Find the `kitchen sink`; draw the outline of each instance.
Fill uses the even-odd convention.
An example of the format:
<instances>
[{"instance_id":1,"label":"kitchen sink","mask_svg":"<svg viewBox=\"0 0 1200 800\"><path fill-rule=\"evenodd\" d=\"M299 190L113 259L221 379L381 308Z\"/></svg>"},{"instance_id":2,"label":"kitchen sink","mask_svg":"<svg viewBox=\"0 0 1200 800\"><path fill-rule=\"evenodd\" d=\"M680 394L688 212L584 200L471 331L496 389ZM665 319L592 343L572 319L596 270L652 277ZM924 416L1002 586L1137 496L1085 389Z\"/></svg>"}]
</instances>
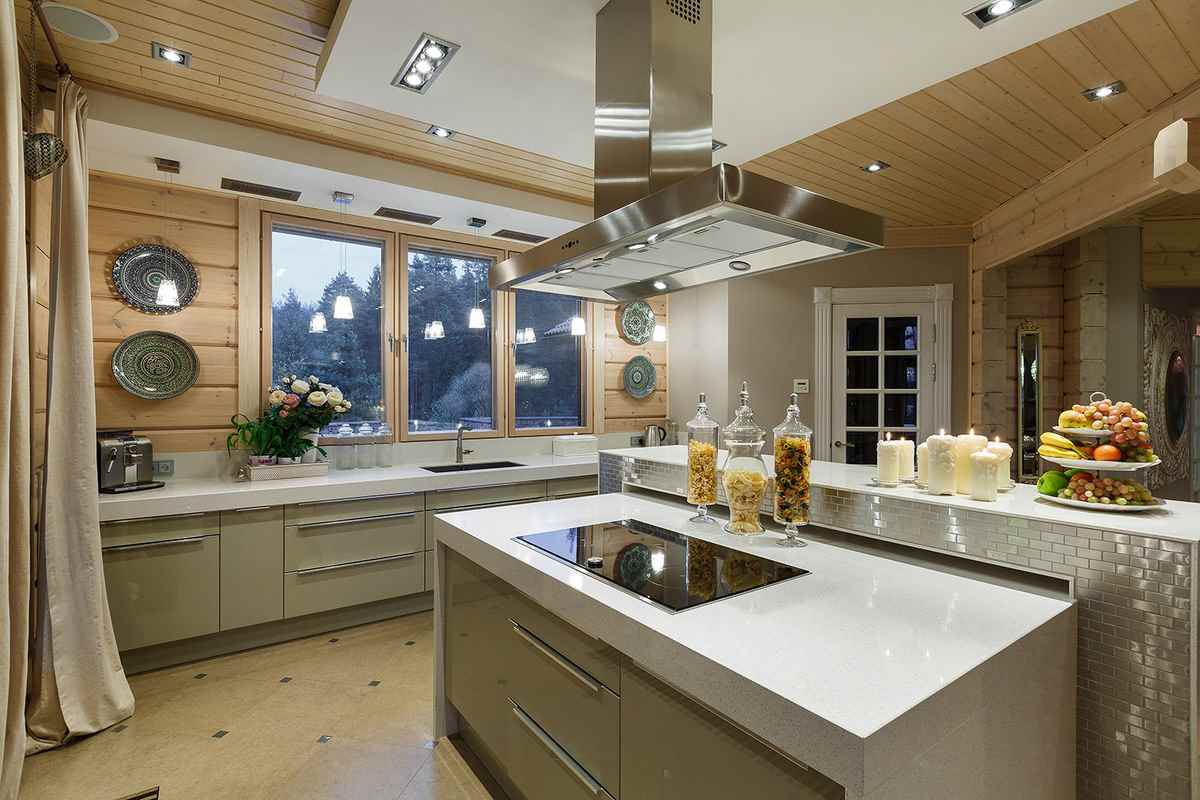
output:
<instances>
[{"instance_id":1,"label":"kitchen sink","mask_svg":"<svg viewBox=\"0 0 1200 800\"><path fill-rule=\"evenodd\" d=\"M435 473L446 473L519 467L524 465L515 462L507 461L496 461L492 462L483 462L456 464L451 464L421 467L423 470Z\"/></svg>"}]
</instances>

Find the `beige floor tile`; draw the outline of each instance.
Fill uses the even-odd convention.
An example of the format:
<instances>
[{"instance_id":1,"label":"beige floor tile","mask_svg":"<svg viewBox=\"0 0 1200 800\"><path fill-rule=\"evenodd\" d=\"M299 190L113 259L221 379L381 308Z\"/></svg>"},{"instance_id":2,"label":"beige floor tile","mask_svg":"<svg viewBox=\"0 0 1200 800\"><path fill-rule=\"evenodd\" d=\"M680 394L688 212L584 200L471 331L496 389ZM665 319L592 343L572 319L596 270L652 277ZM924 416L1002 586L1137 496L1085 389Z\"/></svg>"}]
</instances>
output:
<instances>
[{"instance_id":1,"label":"beige floor tile","mask_svg":"<svg viewBox=\"0 0 1200 800\"><path fill-rule=\"evenodd\" d=\"M491 800L492 796L482 785L450 742L442 740L434 750L433 758L424 766L404 791L398 800Z\"/></svg>"},{"instance_id":2,"label":"beige floor tile","mask_svg":"<svg viewBox=\"0 0 1200 800\"><path fill-rule=\"evenodd\" d=\"M335 738L324 744L319 744L309 757L279 788L281 797L299 800L395 800L423 767L432 759L432 750L420 747L400 747Z\"/></svg>"}]
</instances>

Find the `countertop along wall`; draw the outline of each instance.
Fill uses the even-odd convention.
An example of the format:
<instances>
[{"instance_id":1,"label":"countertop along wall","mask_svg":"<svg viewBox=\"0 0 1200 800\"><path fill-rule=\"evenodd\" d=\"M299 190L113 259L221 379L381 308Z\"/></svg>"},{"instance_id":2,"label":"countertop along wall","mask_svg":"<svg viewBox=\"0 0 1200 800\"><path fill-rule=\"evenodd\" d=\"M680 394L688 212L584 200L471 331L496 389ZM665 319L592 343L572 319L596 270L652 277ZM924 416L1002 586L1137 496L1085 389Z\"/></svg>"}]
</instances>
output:
<instances>
[{"instance_id":1,"label":"countertop along wall","mask_svg":"<svg viewBox=\"0 0 1200 800\"><path fill-rule=\"evenodd\" d=\"M724 393L731 402L718 420L725 424L730 418L741 382L748 379L761 427L770 428L782 419L793 378L814 378L814 305L811 291L816 287L855 288L954 283L954 303L954 370L950 411L955 429L966 429L970 399L971 327L970 269L966 247L936 247L927 248L886 248L759 276L735 279L728 284L727 340L728 349L726 372L711 371L713 387L725 375L725 384L709 393ZM680 366L687 364L684 348L702 347L701 354L708 354L708 342L719 343L721 336L705 326L701 338L686 342L680 335L673 344L672 386L683 396ZM808 395L800 395L800 418L812 425L816 393L825 388L811 383ZM671 301L673 315L682 303ZM701 367L708 356L700 355Z\"/></svg>"}]
</instances>

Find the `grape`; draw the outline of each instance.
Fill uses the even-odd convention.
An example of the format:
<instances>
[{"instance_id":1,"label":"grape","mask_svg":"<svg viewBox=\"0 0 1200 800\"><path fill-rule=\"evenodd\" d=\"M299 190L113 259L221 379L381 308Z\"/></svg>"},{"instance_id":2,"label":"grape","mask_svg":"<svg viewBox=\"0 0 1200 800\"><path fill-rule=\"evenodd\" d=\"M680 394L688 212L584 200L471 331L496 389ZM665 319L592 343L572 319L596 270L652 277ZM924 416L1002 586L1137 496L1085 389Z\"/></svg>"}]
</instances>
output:
<instances>
[{"instance_id":1,"label":"grape","mask_svg":"<svg viewBox=\"0 0 1200 800\"><path fill-rule=\"evenodd\" d=\"M1108 505L1147 505L1155 502L1151 493L1146 487L1135 481L1109 478L1088 480L1074 475L1065 488L1058 493L1059 497L1084 502Z\"/></svg>"}]
</instances>

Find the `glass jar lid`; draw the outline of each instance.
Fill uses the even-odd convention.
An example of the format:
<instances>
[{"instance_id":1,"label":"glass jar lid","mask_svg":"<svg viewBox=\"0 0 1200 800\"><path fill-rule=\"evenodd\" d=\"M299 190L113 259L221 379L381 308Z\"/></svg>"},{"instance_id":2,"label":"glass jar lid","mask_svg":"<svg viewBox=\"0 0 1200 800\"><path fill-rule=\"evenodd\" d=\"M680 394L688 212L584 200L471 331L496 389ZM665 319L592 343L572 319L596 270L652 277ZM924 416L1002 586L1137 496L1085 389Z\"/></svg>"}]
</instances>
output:
<instances>
[{"instance_id":1,"label":"glass jar lid","mask_svg":"<svg viewBox=\"0 0 1200 800\"><path fill-rule=\"evenodd\" d=\"M801 421L798 403L798 394L794 392L790 394L790 403L786 411L785 418L774 430L775 436L798 436L811 437L813 431Z\"/></svg>"},{"instance_id":2,"label":"glass jar lid","mask_svg":"<svg viewBox=\"0 0 1200 800\"><path fill-rule=\"evenodd\" d=\"M718 424L709 414L705 393L700 393L695 417L687 423L687 427L692 430L703 428L719 428Z\"/></svg>"},{"instance_id":3,"label":"glass jar lid","mask_svg":"<svg viewBox=\"0 0 1200 800\"><path fill-rule=\"evenodd\" d=\"M748 388L748 383L743 381L740 393L740 403L733 420L724 430L724 440L730 444L761 444L765 439L766 432L755 423L753 410L750 404Z\"/></svg>"}]
</instances>

